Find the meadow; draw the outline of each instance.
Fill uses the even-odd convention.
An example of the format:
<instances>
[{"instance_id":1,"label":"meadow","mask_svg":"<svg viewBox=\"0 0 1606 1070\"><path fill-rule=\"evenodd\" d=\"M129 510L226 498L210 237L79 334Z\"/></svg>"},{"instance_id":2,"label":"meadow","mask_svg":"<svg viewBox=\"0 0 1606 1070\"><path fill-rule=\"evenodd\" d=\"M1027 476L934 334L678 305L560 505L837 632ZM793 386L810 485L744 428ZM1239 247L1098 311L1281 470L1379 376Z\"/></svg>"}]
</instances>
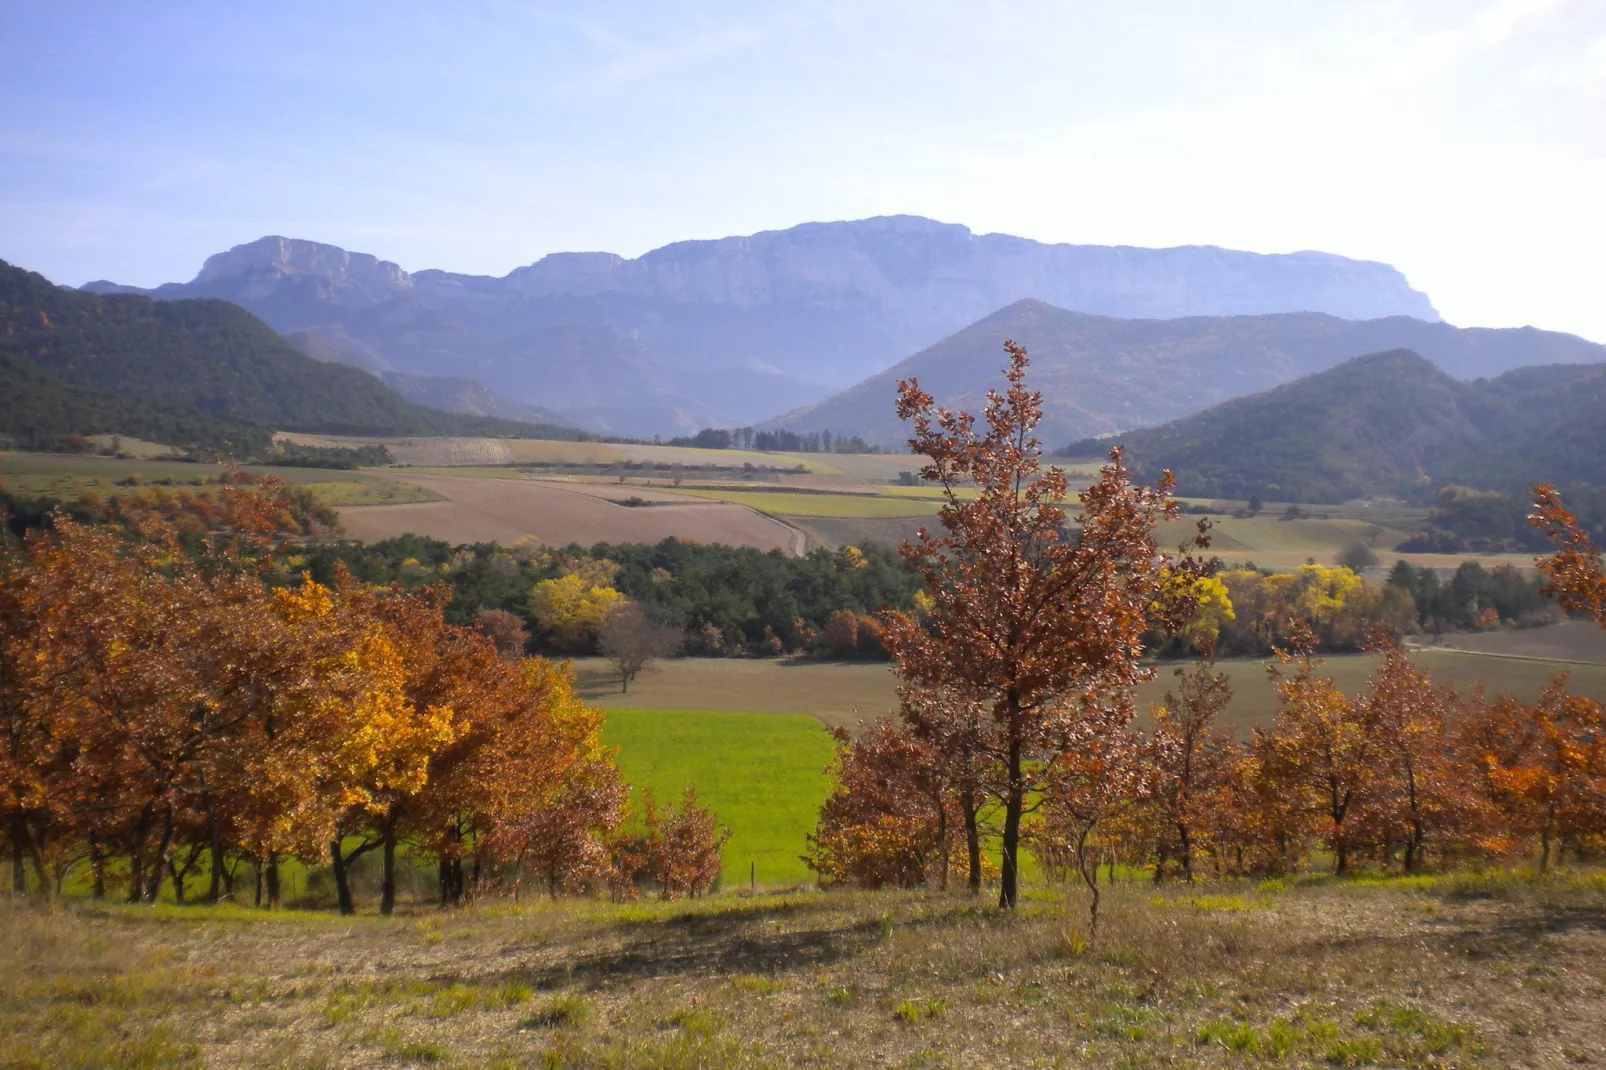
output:
<instances>
[{"instance_id":1,"label":"meadow","mask_svg":"<svg viewBox=\"0 0 1606 1070\"><path fill-rule=\"evenodd\" d=\"M660 803L677 801L688 785L697 788L699 803L712 809L733 833L723 852L725 885L745 888L751 879L769 886L801 884L812 878L800 859L804 834L812 828L830 786L822 771L833 754L832 740L815 718L793 714L766 716L730 712L610 709L604 729L604 742L619 749L618 761L623 774L636 790L649 789Z\"/></svg>"},{"instance_id":2,"label":"meadow","mask_svg":"<svg viewBox=\"0 0 1606 1070\"><path fill-rule=\"evenodd\" d=\"M327 912L66 904L48 908L0 900L0 1065L8 1067L638 1067L900 1066L941 1067L1564 1066L1598 1062L1606 1029L1606 873L1581 868L1544 879L1504 872L1342 880L1319 876L1181 887L1122 882L1104 889L1103 924L1090 935L1078 894L1037 883L1015 917L944 891L729 894L679 902L489 901L457 911L410 908L395 918L342 918Z\"/></svg>"},{"instance_id":3,"label":"meadow","mask_svg":"<svg viewBox=\"0 0 1606 1070\"><path fill-rule=\"evenodd\" d=\"M678 658L657 663L637 678L628 694L618 694L617 675L600 659L576 660L577 682L586 700L601 706L669 710L718 710L727 712L805 714L828 726L851 727L896 709L896 680L887 663L746 659ZM1438 682L1465 691L1481 684L1489 694L1510 693L1529 701L1557 676L1567 674L1574 692L1606 702L1606 665L1599 661L1570 661L1441 648L1415 650L1414 659ZM1278 702L1266 669L1274 663L1257 659L1228 659L1217 665L1230 679L1235 696L1224 720L1243 735L1255 726L1269 724ZM1333 678L1347 694L1360 695L1377 663L1363 654L1325 658L1321 672ZM1138 689L1136 700L1140 712L1161 699L1174 682L1173 670L1192 663L1160 662L1156 678ZM1515 644L1525 641L1524 631L1483 633ZM1582 649L1591 637L1579 636L1566 640Z\"/></svg>"}]
</instances>

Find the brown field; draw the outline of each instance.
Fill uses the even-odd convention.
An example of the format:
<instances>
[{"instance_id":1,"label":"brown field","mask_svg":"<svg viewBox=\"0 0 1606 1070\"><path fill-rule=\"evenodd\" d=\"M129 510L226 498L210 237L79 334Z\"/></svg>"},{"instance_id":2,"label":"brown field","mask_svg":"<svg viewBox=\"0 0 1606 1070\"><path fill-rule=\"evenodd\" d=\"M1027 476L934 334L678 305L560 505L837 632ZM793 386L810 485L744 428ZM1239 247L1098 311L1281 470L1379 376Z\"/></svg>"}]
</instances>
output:
<instances>
[{"instance_id":1,"label":"brown field","mask_svg":"<svg viewBox=\"0 0 1606 1070\"><path fill-rule=\"evenodd\" d=\"M424 488L445 500L424 504L341 508L341 522L350 536L370 542L410 532L456 543L493 541L508 545L528 534L549 545L592 544L599 542L656 542L668 537L802 553L806 536L782 522L740 505L698 501L626 487L529 479L515 480L422 475L393 470L386 472L396 481ZM664 504L633 508L615 503L631 495Z\"/></svg>"},{"instance_id":2,"label":"brown field","mask_svg":"<svg viewBox=\"0 0 1606 1070\"><path fill-rule=\"evenodd\" d=\"M1482 1067L1599 1065L1606 1035L1606 874L1580 868L1545 879L1502 873L1342 881L1320 876L1186 888L1125 881L1104 888L1101 929L1090 938L1080 895L1057 886L1032 886L1015 917L953 891L722 894L691 902L625 904L492 900L456 912L411 905L391 919L307 909L264 915L241 908L0 905L0 1064L9 1067L389 1066L700 1067L1014 1067L1309 1066Z\"/></svg>"},{"instance_id":3,"label":"brown field","mask_svg":"<svg viewBox=\"0 0 1606 1070\"><path fill-rule=\"evenodd\" d=\"M1446 635L1430 644L1435 647L1520 658L1532 658L1595 663L1606 663L1606 630L1590 621L1567 620L1556 624L1532 629L1505 629L1489 632Z\"/></svg>"},{"instance_id":4,"label":"brown field","mask_svg":"<svg viewBox=\"0 0 1606 1070\"><path fill-rule=\"evenodd\" d=\"M896 680L887 663L744 659L678 658L657 663L636 680L628 694L618 694L617 677L602 659L580 659L575 663L583 696L599 705L625 708L807 714L830 726L852 727L896 708ZM1558 675L1568 673L1573 691L1606 702L1606 665L1492 656L1434 649L1418 651L1414 658L1438 682L1465 691L1481 683L1490 694L1509 693L1531 700ZM1245 736L1251 727L1270 723L1278 702L1262 660L1236 658L1219 663L1234 685L1234 700L1223 721ZM1360 695L1375 667L1374 660L1361 654L1327 658L1322 668L1347 694ZM1174 671L1179 662L1161 663L1157 678L1139 688L1137 702L1140 711L1162 700L1167 689L1175 686Z\"/></svg>"}]
</instances>

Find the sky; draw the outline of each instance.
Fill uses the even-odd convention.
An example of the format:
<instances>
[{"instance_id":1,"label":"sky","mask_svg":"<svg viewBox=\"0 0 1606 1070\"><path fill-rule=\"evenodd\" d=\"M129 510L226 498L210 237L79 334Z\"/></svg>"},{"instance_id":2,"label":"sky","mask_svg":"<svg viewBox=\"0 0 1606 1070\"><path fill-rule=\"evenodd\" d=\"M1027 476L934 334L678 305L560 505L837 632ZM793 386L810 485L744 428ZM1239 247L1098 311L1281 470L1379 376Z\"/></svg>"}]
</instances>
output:
<instances>
[{"instance_id":1,"label":"sky","mask_svg":"<svg viewBox=\"0 0 1606 1070\"><path fill-rule=\"evenodd\" d=\"M1151 246L1206 244L1270 253L1314 249L1394 264L1458 326L1543 326L1606 342L1606 2L1599 0L1020 2L701 2L241 3L0 0L0 257L72 286L100 277L141 286L192 278L207 255L270 233L317 240L420 268L499 275L554 251L606 250L632 256L673 241L748 233L814 221L909 213L1044 241Z\"/></svg>"}]
</instances>

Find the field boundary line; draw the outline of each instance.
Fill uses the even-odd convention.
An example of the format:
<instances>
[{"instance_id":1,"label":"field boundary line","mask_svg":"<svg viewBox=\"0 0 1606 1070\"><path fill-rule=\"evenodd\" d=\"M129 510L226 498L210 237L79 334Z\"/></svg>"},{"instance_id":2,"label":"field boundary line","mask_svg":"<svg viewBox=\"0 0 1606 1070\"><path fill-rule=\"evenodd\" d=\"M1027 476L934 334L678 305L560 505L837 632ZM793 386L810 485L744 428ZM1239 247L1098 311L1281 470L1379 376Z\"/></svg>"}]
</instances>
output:
<instances>
[{"instance_id":1,"label":"field boundary line","mask_svg":"<svg viewBox=\"0 0 1606 1070\"><path fill-rule=\"evenodd\" d=\"M1469 650L1451 647L1414 645L1406 644L1406 650L1416 652L1435 652L1457 654L1474 657L1493 658L1556 664L1598 666L1606 663L1599 661L1492 652Z\"/></svg>"}]
</instances>

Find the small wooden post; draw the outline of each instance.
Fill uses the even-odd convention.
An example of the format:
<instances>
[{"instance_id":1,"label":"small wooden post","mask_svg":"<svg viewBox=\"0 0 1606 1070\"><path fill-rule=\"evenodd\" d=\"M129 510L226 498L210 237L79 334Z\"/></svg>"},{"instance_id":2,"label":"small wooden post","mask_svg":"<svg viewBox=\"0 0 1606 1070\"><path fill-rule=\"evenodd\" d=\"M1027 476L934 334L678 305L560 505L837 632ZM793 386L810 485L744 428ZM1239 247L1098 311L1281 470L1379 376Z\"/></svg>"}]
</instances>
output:
<instances>
[{"instance_id":1,"label":"small wooden post","mask_svg":"<svg viewBox=\"0 0 1606 1070\"><path fill-rule=\"evenodd\" d=\"M756 892L756 861L750 861L750 893Z\"/></svg>"}]
</instances>

